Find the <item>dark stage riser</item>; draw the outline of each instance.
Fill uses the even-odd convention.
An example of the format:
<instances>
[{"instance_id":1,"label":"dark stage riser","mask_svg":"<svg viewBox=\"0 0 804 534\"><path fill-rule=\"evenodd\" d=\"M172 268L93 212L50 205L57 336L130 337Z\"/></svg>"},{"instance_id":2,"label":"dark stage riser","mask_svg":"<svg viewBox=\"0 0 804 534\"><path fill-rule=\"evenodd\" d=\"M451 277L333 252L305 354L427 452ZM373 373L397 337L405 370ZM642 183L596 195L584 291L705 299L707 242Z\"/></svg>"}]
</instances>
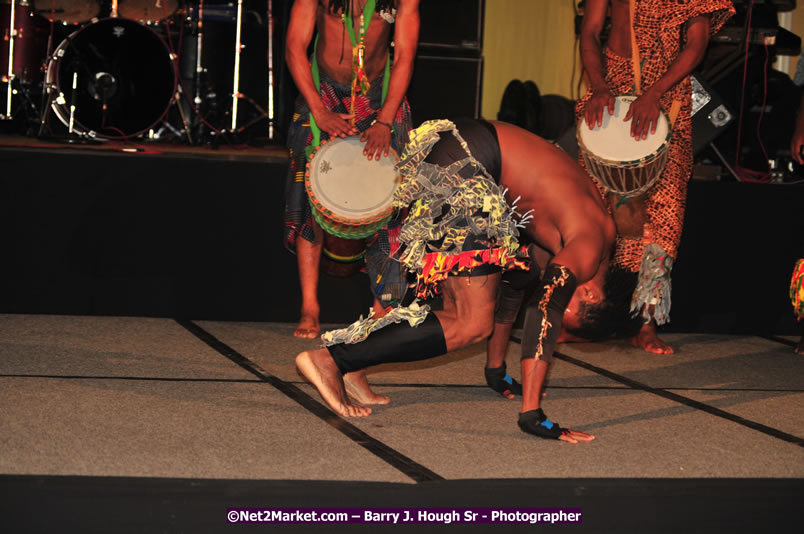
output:
<instances>
[{"instance_id":1,"label":"dark stage riser","mask_svg":"<svg viewBox=\"0 0 804 534\"><path fill-rule=\"evenodd\" d=\"M298 319L300 296L295 257L282 246L285 162L229 161L166 156L82 154L13 153L1 151L0 214L5 275L0 283L0 312L27 313L156 316L229 320L292 321ZM346 279L322 278L323 321L339 321L365 314L371 302L365 274Z\"/></svg>"},{"instance_id":2,"label":"dark stage riser","mask_svg":"<svg viewBox=\"0 0 804 534\"><path fill-rule=\"evenodd\" d=\"M678 332L702 332L770 335L787 333L794 335L799 333L789 295L790 282L796 259L804 257L804 185L692 181L689 188L684 230L673 278L671 329Z\"/></svg>"},{"instance_id":3,"label":"dark stage riser","mask_svg":"<svg viewBox=\"0 0 804 534\"><path fill-rule=\"evenodd\" d=\"M281 246L286 164L283 159L234 161L165 156L4 151L0 151L0 235L3 245L3 275L0 284L0 313L115 315L174 317L197 319L292 322L298 320L300 296L295 257ZM794 260L802 255L804 190L802 186L693 181L690 185L686 224L674 275L670 331L748 334L797 334L788 290ZM344 279L322 275L320 296L323 322L347 323L366 313L371 302L366 275L358 274Z\"/></svg>"}]
</instances>

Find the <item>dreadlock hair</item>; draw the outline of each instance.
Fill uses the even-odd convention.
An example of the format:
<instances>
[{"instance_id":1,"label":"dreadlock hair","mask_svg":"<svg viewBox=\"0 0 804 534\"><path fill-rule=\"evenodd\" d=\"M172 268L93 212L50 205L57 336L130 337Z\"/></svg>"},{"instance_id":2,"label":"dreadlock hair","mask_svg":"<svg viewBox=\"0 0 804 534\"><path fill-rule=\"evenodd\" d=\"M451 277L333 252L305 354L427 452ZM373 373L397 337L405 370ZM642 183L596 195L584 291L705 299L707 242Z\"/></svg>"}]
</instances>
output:
<instances>
[{"instance_id":1,"label":"dreadlock hair","mask_svg":"<svg viewBox=\"0 0 804 534\"><path fill-rule=\"evenodd\" d=\"M642 322L638 316L632 316L630 309L631 298L638 282L638 273L631 272L618 266L612 266L606 273L603 290L603 299L599 302L593 304L585 302L581 303L579 311L580 323L579 327L574 329L566 329L570 333L580 338L592 341L602 340L614 335L630 336L636 334L640 327Z\"/></svg>"},{"instance_id":2,"label":"dreadlock hair","mask_svg":"<svg viewBox=\"0 0 804 534\"><path fill-rule=\"evenodd\" d=\"M328 8L331 13L343 13L350 2L350 0L328 0ZM396 0L376 0L376 4L375 11L378 12L385 10L389 11L396 7Z\"/></svg>"}]
</instances>

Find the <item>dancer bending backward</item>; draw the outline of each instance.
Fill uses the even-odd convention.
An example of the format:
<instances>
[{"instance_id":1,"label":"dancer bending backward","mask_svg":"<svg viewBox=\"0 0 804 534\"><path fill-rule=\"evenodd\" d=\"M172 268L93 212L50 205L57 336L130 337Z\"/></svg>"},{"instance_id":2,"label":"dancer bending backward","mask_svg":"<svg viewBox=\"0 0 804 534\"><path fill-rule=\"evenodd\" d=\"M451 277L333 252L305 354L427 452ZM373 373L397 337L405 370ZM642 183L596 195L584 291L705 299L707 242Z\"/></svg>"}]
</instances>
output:
<instances>
[{"instance_id":1,"label":"dancer bending backward","mask_svg":"<svg viewBox=\"0 0 804 534\"><path fill-rule=\"evenodd\" d=\"M322 335L326 348L300 353L296 360L300 372L316 386L326 403L341 416L367 416L371 409L351 402L344 389L343 374L383 363L428 359L483 340L492 333L496 299L502 271L527 267L526 257L520 256L519 232L551 253L552 259L543 272L539 296L527 310L522 347L521 371L524 392L519 424L523 431L542 437L572 442L593 440L592 435L562 428L545 417L540 403L541 391L561 327L563 313L577 285L605 274L615 237L615 227L594 184L576 162L556 147L528 131L506 123L466 120L454 124L448 121L428 121L411 133L411 140L399 165L404 178L396 194L395 205L410 208L402 229L398 259L417 275L416 297L427 298L439 291L443 296L443 310L432 312L417 300L376 320L372 315L340 330Z\"/></svg>"}]
</instances>

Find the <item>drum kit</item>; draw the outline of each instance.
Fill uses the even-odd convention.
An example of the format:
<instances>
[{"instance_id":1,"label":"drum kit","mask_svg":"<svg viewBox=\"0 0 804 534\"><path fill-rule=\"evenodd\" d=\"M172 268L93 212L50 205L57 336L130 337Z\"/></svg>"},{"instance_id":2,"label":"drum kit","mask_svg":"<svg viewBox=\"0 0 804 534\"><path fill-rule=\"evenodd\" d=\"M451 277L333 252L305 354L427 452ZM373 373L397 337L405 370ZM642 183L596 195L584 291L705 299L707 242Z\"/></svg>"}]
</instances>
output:
<instances>
[{"instance_id":1,"label":"drum kit","mask_svg":"<svg viewBox=\"0 0 804 534\"><path fill-rule=\"evenodd\" d=\"M204 0L185 2L178 0L0 0L0 31L4 35L0 47L0 72L5 100L0 119L11 120L16 111L24 110L28 116L34 115L39 137L46 137L57 129L66 130L66 139L98 140L138 138L144 139L177 138L192 143L201 141L199 131L206 125L208 134L226 132L226 127L216 128L203 118L201 111L207 93L201 90L206 69L202 62ZM236 66L241 50L242 0L227 5L237 27L237 41L233 44ZM237 132L237 100L245 96L238 92L238 75L235 71L232 89L231 132ZM182 76L189 69L180 66L180 57L185 53L193 58L191 80ZM168 114L175 104L177 113ZM52 114L58 121L49 120Z\"/></svg>"}]
</instances>

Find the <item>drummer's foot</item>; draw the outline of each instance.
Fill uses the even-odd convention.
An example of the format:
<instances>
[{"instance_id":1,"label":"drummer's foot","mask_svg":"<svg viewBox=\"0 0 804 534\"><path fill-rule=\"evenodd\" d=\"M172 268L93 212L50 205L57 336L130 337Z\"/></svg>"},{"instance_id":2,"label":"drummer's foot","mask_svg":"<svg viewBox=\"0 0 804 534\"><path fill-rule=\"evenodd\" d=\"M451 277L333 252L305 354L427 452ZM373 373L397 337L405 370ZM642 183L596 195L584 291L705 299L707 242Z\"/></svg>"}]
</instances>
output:
<instances>
[{"instance_id":1,"label":"drummer's foot","mask_svg":"<svg viewBox=\"0 0 804 534\"><path fill-rule=\"evenodd\" d=\"M318 314L306 314L303 312L301 318L293 335L296 337L306 339L313 339L318 336L320 329L318 318Z\"/></svg>"},{"instance_id":2,"label":"drummer's foot","mask_svg":"<svg viewBox=\"0 0 804 534\"><path fill-rule=\"evenodd\" d=\"M642 326L638 334L632 340L633 347L641 348L647 352L658 354L674 354L674 348L659 338L657 332L655 325L649 323Z\"/></svg>"}]
</instances>

